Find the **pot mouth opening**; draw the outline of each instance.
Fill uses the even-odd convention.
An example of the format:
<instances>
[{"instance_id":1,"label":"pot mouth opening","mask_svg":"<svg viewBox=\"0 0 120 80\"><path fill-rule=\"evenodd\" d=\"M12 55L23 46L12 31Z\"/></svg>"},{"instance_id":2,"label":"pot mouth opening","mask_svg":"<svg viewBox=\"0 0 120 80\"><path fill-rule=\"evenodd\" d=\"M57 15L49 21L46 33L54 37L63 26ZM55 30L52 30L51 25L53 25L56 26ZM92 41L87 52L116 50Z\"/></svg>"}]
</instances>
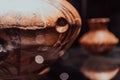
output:
<instances>
[{"instance_id":1,"label":"pot mouth opening","mask_svg":"<svg viewBox=\"0 0 120 80\"><path fill-rule=\"evenodd\" d=\"M92 18L87 20L89 21L87 22L92 23L102 23L109 22L111 20L108 18Z\"/></svg>"}]
</instances>

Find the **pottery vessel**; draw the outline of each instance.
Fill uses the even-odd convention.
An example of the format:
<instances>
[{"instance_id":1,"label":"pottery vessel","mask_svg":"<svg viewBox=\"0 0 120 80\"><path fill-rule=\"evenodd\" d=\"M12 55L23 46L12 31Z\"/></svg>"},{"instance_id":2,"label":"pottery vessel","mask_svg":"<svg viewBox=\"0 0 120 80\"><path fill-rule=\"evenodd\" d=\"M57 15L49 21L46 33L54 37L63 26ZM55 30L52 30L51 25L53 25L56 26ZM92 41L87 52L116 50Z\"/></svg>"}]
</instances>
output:
<instances>
[{"instance_id":1,"label":"pottery vessel","mask_svg":"<svg viewBox=\"0 0 120 80\"><path fill-rule=\"evenodd\" d=\"M98 55L101 54L99 55L103 54L101 55L108 53L119 41L119 40L113 33L109 31L107 27L110 20L109 18L91 18L93 19L88 19L88 21L89 31L82 36L79 40L79 42L83 48L87 51L92 54Z\"/></svg>"},{"instance_id":2,"label":"pottery vessel","mask_svg":"<svg viewBox=\"0 0 120 80\"><path fill-rule=\"evenodd\" d=\"M42 75L50 69L49 66L54 63L57 59L63 55L64 55L64 52L68 49L75 39L79 33L80 32L81 24L81 19L76 9L69 3L65 0L9 0L0 0L0 79L5 80L9 79L10 80L19 80L17 79L24 80L36 80L36 76L40 76Z\"/></svg>"}]
</instances>

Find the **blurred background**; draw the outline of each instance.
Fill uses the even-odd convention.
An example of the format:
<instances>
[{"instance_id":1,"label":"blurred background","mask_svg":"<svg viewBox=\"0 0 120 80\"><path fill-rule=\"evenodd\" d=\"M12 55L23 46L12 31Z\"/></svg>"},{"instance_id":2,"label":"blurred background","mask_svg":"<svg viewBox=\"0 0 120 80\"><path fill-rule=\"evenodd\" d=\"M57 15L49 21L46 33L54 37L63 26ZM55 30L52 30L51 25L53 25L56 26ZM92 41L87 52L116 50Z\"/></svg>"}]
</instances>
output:
<instances>
[{"instance_id":1,"label":"blurred background","mask_svg":"<svg viewBox=\"0 0 120 80\"><path fill-rule=\"evenodd\" d=\"M108 25L108 30L115 34L114 35L120 39L120 1L118 0L68 0L78 11L81 16L82 22L82 28L80 33L78 37L71 47L67 50L64 56L62 57L51 66L51 69L49 73L48 73L46 78L41 80L89 80L88 78L83 75L80 71L80 67L83 65L84 61L85 60L90 56L81 46L78 42L79 38L89 30L88 26L87 19L92 18L101 18L106 17L110 18L110 23ZM107 54L102 57L109 58L118 65L120 65L120 48L120 43L119 43ZM120 80L120 73L119 73L112 79L115 80Z\"/></svg>"}]
</instances>

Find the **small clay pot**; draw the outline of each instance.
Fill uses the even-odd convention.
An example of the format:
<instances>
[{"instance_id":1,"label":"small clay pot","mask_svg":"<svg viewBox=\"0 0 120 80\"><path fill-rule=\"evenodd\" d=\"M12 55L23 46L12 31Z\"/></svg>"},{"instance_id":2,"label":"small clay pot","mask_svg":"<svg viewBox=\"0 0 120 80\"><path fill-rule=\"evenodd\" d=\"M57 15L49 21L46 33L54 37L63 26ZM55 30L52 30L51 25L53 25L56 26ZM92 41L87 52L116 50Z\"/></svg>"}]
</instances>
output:
<instances>
[{"instance_id":1,"label":"small clay pot","mask_svg":"<svg viewBox=\"0 0 120 80\"><path fill-rule=\"evenodd\" d=\"M90 19L88 20L89 28L90 28L89 32L88 32L82 36L79 40L80 45L87 51L92 54L99 55L108 53L119 41L117 37L107 29L107 23L110 21L109 18L92 18L94 19Z\"/></svg>"}]
</instances>

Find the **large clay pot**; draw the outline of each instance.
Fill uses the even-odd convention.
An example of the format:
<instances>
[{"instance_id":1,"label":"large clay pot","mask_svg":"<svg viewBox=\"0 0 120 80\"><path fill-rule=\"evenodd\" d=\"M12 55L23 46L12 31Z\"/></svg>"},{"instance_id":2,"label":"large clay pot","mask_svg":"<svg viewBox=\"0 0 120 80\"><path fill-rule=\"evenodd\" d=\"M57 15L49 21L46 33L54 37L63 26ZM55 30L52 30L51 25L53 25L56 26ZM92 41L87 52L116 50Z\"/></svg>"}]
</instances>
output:
<instances>
[{"instance_id":1,"label":"large clay pot","mask_svg":"<svg viewBox=\"0 0 120 80\"><path fill-rule=\"evenodd\" d=\"M102 53L102 55L108 53L119 41L117 37L112 33L108 30L107 25L108 27L108 22L111 20L108 18L93 18L88 20L88 24L90 29L87 33L82 36L79 41L82 47L90 53L93 54L97 55L101 55Z\"/></svg>"},{"instance_id":2,"label":"large clay pot","mask_svg":"<svg viewBox=\"0 0 120 80\"><path fill-rule=\"evenodd\" d=\"M45 68L49 67L54 61L63 55L67 48L69 48L72 43L80 32L81 23L81 19L78 13L74 7L65 0L0 0L0 79L12 79L10 80L17 79L32 80L36 78L36 77L33 78L34 75L43 75L46 70Z\"/></svg>"}]
</instances>

